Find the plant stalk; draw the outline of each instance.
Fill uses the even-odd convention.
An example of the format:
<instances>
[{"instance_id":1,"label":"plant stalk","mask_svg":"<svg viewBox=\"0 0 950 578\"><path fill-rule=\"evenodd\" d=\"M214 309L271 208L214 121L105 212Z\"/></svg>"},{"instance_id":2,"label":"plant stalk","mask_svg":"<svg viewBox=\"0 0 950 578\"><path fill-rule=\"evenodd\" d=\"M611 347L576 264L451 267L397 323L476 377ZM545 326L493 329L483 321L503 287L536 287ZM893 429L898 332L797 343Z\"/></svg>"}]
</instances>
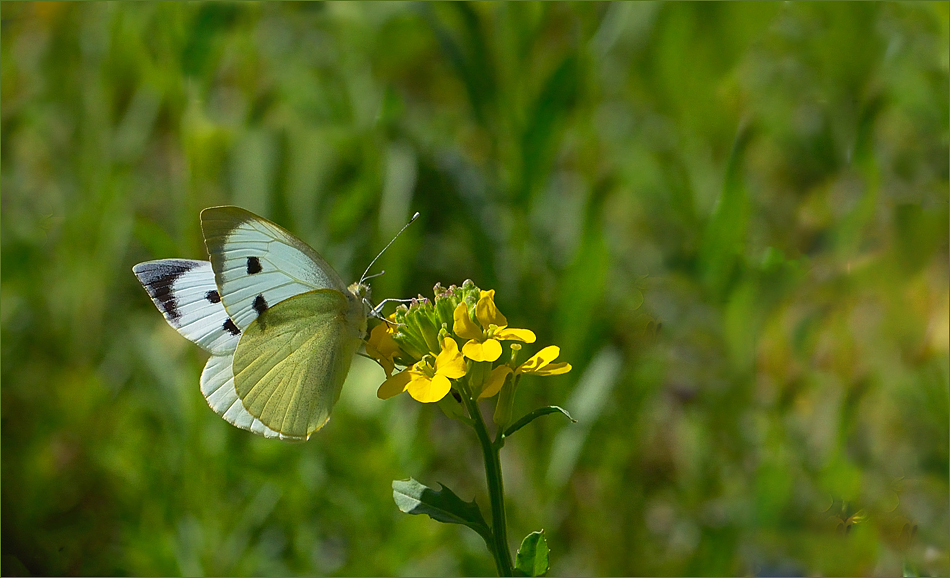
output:
<instances>
[{"instance_id":1,"label":"plant stalk","mask_svg":"<svg viewBox=\"0 0 950 578\"><path fill-rule=\"evenodd\" d=\"M484 420L476 400L467 395L463 395L477 436L482 449L486 470L487 483L491 505L492 519L491 525L493 544L492 550L499 576L513 576L513 569L507 537L507 527L504 499L504 493L502 473L499 453L500 447L492 443Z\"/></svg>"}]
</instances>

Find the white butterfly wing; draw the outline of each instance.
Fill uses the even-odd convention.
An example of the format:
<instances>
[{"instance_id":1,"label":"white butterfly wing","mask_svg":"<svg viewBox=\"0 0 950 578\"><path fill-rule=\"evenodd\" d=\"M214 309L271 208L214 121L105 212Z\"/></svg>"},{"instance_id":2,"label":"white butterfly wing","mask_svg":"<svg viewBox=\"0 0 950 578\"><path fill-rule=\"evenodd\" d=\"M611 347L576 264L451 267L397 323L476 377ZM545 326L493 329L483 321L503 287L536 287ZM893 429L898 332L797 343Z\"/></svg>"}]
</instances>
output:
<instances>
[{"instance_id":1,"label":"white butterfly wing","mask_svg":"<svg viewBox=\"0 0 950 578\"><path fill-rule=\"evenodd\" d=\"M133 271L169 324L185 337L211 353L233 352L240 338L240 330L231 320L221 302L210 262L180 259L166 259L141 263L134 266Z\"/></svg>"},{"instance_id":2,"label":"white butterfly wing","mask_svg":"<svg viewBox=\"0 0 950 578\"><path fill-rule=\"evenodd\" d=\"M234 354L242 333L229 317L221 302L210 262L180 259L167 259L141 263L134 266L133 271L169 324L186 338L212 353L201 375L201 390L209 405L216 413L235 426L269 438L282 437L249 414L244 408L235 391L232 366Z\"/></svg>"},{"instance_id":3,"label":"white butterfly wing","mask_svg":"<svg viewBox=\"0 0 950 578\"><path fill-rule=\"evenodd\" d=\"M276 224L241 208L230 206L207 208L201 212L202 230L224 307L238 328L243 331L262 313L272 306L293 296L318 289L333 289L345 295L350 294L339 275L310 247Z\"/></svg>"},{"instance_id":4,"label":"white butterfly wing","mask_svg":"<svg viewBox=\"0 0 950 578\"><path fill-rule=\"evenodd\" d=\"M247 430L267 438L274 438L289 439L266 426L246 410L238 396L235 388L233 370L233 352L226 355L212 355L207 362L201 375L200 382L201 390L209 406L219 415L234 426Z\"/></svg>"}]
</instances>

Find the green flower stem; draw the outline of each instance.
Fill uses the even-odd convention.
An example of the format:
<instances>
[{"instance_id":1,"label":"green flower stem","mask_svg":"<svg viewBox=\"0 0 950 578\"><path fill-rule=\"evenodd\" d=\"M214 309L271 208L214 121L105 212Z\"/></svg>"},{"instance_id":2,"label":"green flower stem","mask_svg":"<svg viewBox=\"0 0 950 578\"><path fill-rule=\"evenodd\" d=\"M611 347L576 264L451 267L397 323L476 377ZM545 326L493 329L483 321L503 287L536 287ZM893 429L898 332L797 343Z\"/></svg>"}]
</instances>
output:
<instances>
[{"instance_id":1,"label":"green flower stem","mask_svg":"<svg viewBox=\"0 0 950 578\"><path fill-rule=\"evenodd\" d=\"M476 400L472 399L470 395L462 395L465 402L482 449L486 470L487 483L491 505L492 519L491 523L492 537L492 551L499 576L513 576L513 567L507 539L507 530L502 473L499 454L501 448L492 443L484 420Z\"/></svg>"}]
</instances>

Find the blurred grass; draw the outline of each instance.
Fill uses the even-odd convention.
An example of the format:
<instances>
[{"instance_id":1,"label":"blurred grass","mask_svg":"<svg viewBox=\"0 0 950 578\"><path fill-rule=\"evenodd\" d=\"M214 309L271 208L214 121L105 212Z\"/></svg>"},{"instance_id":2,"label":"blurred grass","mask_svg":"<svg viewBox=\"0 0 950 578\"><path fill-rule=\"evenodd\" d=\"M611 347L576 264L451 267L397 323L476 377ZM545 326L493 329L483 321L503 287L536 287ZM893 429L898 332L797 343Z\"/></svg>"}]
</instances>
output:
<instances>
[{"instance_id":1,"label":"blurred grass","mask_svg":"<svg viewBox=\"0 0 950 578\"><path fill-rule=\"evenodd\" d=\"M569 376L524 382L517 406L560 403L583 420L540 419L514 437L504 451L512 540L544 527L555 575L948 574L948 316L948 4L944 3L458 4L3 3L0 48L2 115L2 541L4 574L248 575L253 574L425 575L492 574L492 564L474 533L399 514L391 500L390 481L411 476L487 504L474 440L439 412L408 400L376 401L380 369L358 358L330 425L303 446L266 441L230 427L207 409L196 384L205 356L164 324L129 270L143 259L203 256L197 212L207 206L232 202L274 219L318 249L347 278L354 278L414 210L423 216L380 261L387 274L372 283L376 298L409 296L469 278L498 292L499 305L515 326L531 328L576 368ZM868 519L847 529L843 522L861 509Z\"/></svg>"}]
</instances>

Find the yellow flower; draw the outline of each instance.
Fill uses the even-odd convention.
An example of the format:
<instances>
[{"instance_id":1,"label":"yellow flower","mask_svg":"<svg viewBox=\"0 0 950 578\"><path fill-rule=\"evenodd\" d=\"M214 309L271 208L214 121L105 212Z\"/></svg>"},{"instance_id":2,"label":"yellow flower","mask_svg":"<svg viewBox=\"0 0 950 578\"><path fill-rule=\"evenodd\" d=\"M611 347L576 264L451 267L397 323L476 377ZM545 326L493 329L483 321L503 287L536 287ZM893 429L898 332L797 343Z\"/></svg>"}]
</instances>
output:
<instances>
[{"instance_id":1,"label":"yellow flower","mask_svg":"<svg viewBox=\"0 0 950 578\"><path fill-rule=\"evenodd\" d=\"M553 345L544 348L515 369L513 369L508 365L501 365L493 369L478 399L484 399L496 395L501 389L508 375L533 374L541 376L558 375L569 372L573 367L567 362L551 363L560 353L559 347Z\"/></svg>"},{"instance_id":2,"label":"yellow flower","mask_svg":"<svg viewBox=\"0 0 950 578\"><path fill-rule=\"evenodd\" d=\"M377 361L384 370L387 376L390 377L395 368L395 363L394 359L397 354L401 353L399 346L392 336L396 329L396 325L386 322L382 322L373 329L366 344L366 350L367 354Z\"/></svg>"},{"instance_id":3,"label":"yellow flower","mask_svg":"<svg viewBox=\"0 0 950 578\"><path fill-rule=\"evenodd\" d=\"M387 379L379 388L377 394L380 399L387 399L406 391L416 400L423 403L439 402L451 389L451 379L457 379L463 377L466 372L465 362L454 339L447 337L442 342L442 350L435 359L433 364L432 356L428 355L409 369Z\"/></svg>"},{"instance_id":4,"label":"yellow flower","mask_svg":"<svg viewBox=\"0 0 950 578\"><path fill-rule=\"evenodd\" d=\"M459 337L469 340L463 345L462 352L464 356L474 361L483 361L492 362L498 359L502 354L501 340L533 343L536 339L534 333L527 329L508 328L508 321L497 308L494 302L494 290L480 291L480 297L476 304L476 316L478 324L472 321L465 303L459 303L454 312L454 331Z\"/></svg>"}]
</instances>

